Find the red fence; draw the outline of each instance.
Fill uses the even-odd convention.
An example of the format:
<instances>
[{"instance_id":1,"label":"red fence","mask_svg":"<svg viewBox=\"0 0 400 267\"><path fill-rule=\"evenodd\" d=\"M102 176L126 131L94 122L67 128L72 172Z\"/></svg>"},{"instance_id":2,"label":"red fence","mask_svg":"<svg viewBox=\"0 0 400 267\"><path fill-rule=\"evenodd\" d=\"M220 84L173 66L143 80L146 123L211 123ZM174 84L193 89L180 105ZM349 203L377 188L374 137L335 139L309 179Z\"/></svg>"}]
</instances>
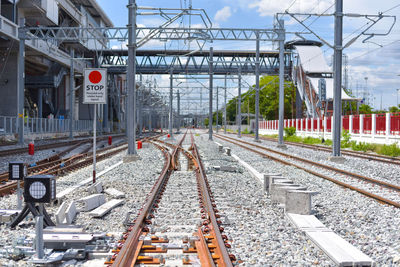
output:
<instances>
[{"instance_id":1,"label":"red fence","mask_svg":"<svg viewBox=\"0 0 400 267\"><path fill-rule=\"evenodd\" d=\"M392 135L400 135L400 113L386 113L382 114L370 114L347 116L342 116L342 124L343 130L351 131L352 134L367 134L386 135L387 132ZM332 117L327 117L325 118L314 118L292 119L285 120L284 123L285 127L295 127L297 131L301 131L316 132L321 131L332 132ZM260 122L260 129L265 129L278 130L278 120L274 120L272 121L266 121ZM372 133L374 129L376 133Z\"/></svg>"}]
</instances>

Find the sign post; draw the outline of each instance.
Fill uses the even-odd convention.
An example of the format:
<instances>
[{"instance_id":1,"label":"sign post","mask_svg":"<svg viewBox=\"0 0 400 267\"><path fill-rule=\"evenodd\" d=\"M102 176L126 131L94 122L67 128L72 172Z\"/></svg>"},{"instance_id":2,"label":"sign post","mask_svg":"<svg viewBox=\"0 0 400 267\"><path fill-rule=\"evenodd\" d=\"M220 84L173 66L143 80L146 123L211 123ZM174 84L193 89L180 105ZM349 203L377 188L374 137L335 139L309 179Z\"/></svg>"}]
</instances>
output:
<instances>
[{"instance_id":1,"label":"sign post","mask_svg":"<svg viewBox=\"0 0 400 267\"><path fill-rule=\"evenodd\" d=\"M96 109L97 104L106 104L107 96L107 69L102 69L96 68L98 69L84 69L84 95L83 104L94 104L93 109L94 113L93 118L93 183L97 182L96 181L96 145L97 107Z\"/></svg>"}]
</instances>

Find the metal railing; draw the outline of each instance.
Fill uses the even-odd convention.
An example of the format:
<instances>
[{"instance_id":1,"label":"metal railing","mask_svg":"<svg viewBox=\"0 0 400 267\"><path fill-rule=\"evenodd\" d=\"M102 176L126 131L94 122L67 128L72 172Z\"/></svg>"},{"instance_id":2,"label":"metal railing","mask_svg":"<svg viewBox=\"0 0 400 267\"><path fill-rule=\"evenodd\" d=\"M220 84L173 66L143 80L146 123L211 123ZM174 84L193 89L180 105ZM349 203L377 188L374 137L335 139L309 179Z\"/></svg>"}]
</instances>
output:
<instances>
[{"instance_id":1,"label":"metal railing","mask_svg":"<svg viewBox=\"0 0 400 267\"><path fill-rule=\"evenodd\" d=\"M58 119L38 118L34 118L24 117L24 135L31 134L58 133L64 133L69 132L70 128L69 119ZM10 135L18 133L18 118L14 117L0 116L0 135ZM73 125L73 132L87 132L93 130L93 120L74 120ZM97 124L98 129L102 129L100 120ZM111 125L111 122L108 124Z\"/></svg>"}]
</instances>

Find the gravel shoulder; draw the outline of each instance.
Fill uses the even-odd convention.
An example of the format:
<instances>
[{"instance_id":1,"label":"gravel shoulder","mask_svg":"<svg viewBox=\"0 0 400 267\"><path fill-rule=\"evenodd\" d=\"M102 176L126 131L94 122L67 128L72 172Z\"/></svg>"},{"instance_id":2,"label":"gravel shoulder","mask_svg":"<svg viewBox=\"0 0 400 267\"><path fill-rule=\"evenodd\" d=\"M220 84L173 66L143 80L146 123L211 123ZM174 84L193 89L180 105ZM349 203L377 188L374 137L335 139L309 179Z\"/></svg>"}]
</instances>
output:
<instances>
[{"instance_id":1,"label":"gravel shoulder","mask_svg":"<svg viewBox=\"0 0 400 267\"><path fill-rule=\"evenodd\" d=\"M284 176L293 180L297 183L308 187L310 190L319 192L319 194L313 197L313 203L316 215L324 224L366 254L375 260L378 266L395 266L400 264L400 209L381 204L356 192L342 188L337 185L290 166L286 166L264 158L219 139L218 142L224 145L232 148L232 152L251 165L258 171L262 173L275 172L280 172ZM303 156L311 157L307 155Z\"/></svg>"}]
</instances>

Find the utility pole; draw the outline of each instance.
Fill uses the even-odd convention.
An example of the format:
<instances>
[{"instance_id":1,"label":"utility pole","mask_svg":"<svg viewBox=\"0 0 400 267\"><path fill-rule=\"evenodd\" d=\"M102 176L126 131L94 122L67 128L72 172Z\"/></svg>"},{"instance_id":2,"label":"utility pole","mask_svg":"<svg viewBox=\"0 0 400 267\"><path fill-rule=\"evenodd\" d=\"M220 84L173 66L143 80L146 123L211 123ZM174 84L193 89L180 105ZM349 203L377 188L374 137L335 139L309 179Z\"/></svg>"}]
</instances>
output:
<instances>
[{"instance_id":1,"label":"utility pole","mask_svg":"<svg viewBox=\"0 0 400 267\"><path fill-rule=\"evenodd\" d=\"M137 157L137 153L135 145L136 143L136 123L135 119L136 115L136 84L135 80L136 72L136 51L137 47L136 42L136 20L137 6L135 0L129 0L128 11L129 9L128 40L128 65L127 69L128 89L127 126L126 130L128 137L128 156L131 156L124 161L129 161L133 160Z\"/></svg>"},{"instance_id":2,"label":"utility pole","mask_svg":"<svg viewBox=\"0 0 400 267\"><path fill-rule=\"evenodd\" d=\"M238 131L238 137L241 138L241 125L242 121L241 116L241 68L239 65L238 74L238 109L237 107L238 113L237 117Z\"/></svg>"},{"instance_id":3,"label":"utility pole","mask_svg":"<svg viewBox=\"0 0 400 267\"><path fill-rule=\"evenodd\" d=\"M19 36L20 40L19 43L18 66L18 79L17 102L17 110L18 130L18 145L24 145L24 100L25 78L25 39ZM25 26L25 19L21 18L19 22L19 34L20 36L23 32L21 28Z\"/></svg>"},{"instance_id":4,"label":"utility pole","mask_svg":"<svg viewBox=\"0 0 400 267\"><path fill-rule=\"evenodd\" d=\"M180 133L180 126L181 128L180 121L181 123L180 119L181 121L180 114L180 92L178 88L177 95L177 133Z\"/></svg>"},{"instance_id":5,"label":"utility pole","mask_svg":"<svg viewBox=\"0 0 400 267\"><path fill-rule=\"evenodd\" d=\"M219 90L219 86L217 86L216 89L216 133L218 133L218 129L219 117L219 109L218 111L219 105L218 98Z\"/></svg>"},{"instance_id":6,"label":"utility pole","mask_svg":"<svg viewBox=\"0 0 400 267\"><path fill-rule=\"evenodd\" d=\"M285 37L284 20L280 20L278 21L279 27L279 122L278 133L279 131L278 147L285 147L284 142L283 144L284 120L284 45Z\"/></svg>"},{"instance_id":7,"label":"utility pole","mask_svg":"<svg viewBox=\"0 0 400 267\"><path fill-rule=\"evenodd\" d=\"M255 141L257 142L261 141L259 139L259 78L260 72L259 70L260 66L260 62L259 58L260 54L260 42L259 33L257 30L256 35L256 57L255 68L256 84L255 89L256 93L255 102Z\"/></svg>"},{"instance_id":8,"label":"utility pole","mask_svg":"<svg viewBox=\"0 0 400 267\"><path fill-rule=\"evenodd\" d=\"M225 74L224 93L224 134L227 134L227 78Z\"/></svg>"},{"instance_id":9,"label":"utility pole","mask_svg":"<svg viewBox=\"0 0 400 267\"><path fill-rule=\"evenodd\" d=\"M169 133L172 139L173 131L173 125L172 127L173 121L173 106L172 108L173 102L173 68L171 68L170 71L170 85L169 102Z\"/></svg>"},{"instance_id":10,"label":"utility pole","mask_svg":"<svg viewBox=\"0 0 400 267\"><path fill-rule=\"evenodd\" d=\"M340 147L341 131L341 102L342 98L341 94L342 76L342 44L343 38L342 34L343 28L343 0L336 0L335 7L335 13L334 48L334 108L334 112L333 147L333 157L340 157L341 155Z\"/></svg>"},{"instance_id":11,"label":"utility pole","mask_svg":"<svg viewBox=\"0 0 400 267\"><path fill-rule=\"evenodd\" d=\"M73 124L74 118L73 120L74 114L74 99L75 101L74 92L75 87L74 74L74 50L75 49L71 48L70 55L71 58L70 63L70 107L69 118L70 116L69 125L69 139L73 140Z\"/></svg>"},{"instance_id":12,"label":"utility pole","mask_svg":"<svg viewBox=\"0 0 400 267\"><path fill-rule=\"evenodd\" d=\"M212 110L213 98L213 47L210 47L209 64L209 141L212 141L213 139L213 132L212 128L213 118Z\"/></svg>"}]
</instances>

